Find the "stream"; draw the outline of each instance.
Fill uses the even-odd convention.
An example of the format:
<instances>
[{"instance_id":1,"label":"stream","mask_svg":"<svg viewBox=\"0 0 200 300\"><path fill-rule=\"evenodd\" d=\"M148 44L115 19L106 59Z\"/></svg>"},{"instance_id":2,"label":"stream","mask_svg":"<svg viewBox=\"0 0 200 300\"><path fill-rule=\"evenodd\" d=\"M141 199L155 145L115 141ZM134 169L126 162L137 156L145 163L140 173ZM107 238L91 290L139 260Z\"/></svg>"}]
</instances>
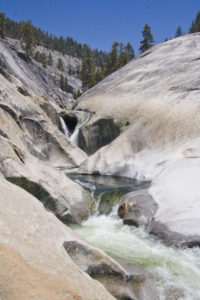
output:
<instances>
[{"instance_id":1,"label":"stream","mask_svg":"<svg viewBox=\"0 0 200 300\"><path fill-rule=\"evenodd\" d=\"M91 112L81 111L72 110L71 112L75 115L77 116L78 122L76 127L71 135L70 134L69 130L62 117L60 117L60 121L62 130L65 135L67 139L74 143L74 144L78 146L78 142L79 130L85 125L86 125L89 120L91 116Z\"/></svg>"},{"instance_id":2,"label":"stream","mask_svg":"<svg viewBox=\"0 0 200 300\"><path fill-rule=\"evenodd\" d=\"M122 220L117 216L117 204L121 196L125 193L138 189L142 189L148 187L149 183L140 183L132 180L121 178L115 178L104 176L97 176L74 174L67 174L70 178L79 184L84 188L90 191L95 203L95 213L80 225L72 226L73 229L92 244L103 250L113 258L126 262L133 263L144 268L153 274L156 282L156 286L158 290L160 300L173 300L177 299L200 300L200 248L195 248L191 249L187 248L183 249L177 249L166 246L155 238L149 235L141 228L137 228L132 226L124 225Z\"/></svg>"}]
</instances>

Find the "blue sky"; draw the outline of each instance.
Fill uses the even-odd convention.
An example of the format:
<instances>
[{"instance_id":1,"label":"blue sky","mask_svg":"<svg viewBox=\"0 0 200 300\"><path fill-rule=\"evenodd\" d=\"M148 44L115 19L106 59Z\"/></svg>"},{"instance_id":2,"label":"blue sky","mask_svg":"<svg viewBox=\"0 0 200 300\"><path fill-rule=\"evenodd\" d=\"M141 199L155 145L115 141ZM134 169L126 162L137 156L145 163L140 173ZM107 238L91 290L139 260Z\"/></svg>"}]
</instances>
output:
<instances>
[{"instance_id":1,"label":"blue sky","mask_svg":"<svg viewBox=\"0 0 200 300\"><path fill-rule=\"evenodd\" d=\"M79 42L89 44L92 48L96 48L109 51L113 42L116 41L125 43L131 42L137 54L142 38L141 32L145 23L150 25L156 43L162 43L166 38L173 38L178 25L181 25L182 29L187 33L192 21L200 8L200 0L39 0L0 0L0 11L2 11L11 18L18 21L31 19L34 25L56 35L70 36Z\"/></svg>"}]
</instances>

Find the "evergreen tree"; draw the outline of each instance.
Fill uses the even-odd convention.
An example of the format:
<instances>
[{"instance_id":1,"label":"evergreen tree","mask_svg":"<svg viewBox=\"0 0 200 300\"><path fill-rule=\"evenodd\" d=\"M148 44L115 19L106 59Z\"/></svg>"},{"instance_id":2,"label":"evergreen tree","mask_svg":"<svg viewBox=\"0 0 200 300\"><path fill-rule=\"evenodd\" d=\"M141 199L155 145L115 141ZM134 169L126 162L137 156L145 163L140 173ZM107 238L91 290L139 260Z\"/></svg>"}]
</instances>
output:
<instances>
[{"instance_id":1,"label":"evergreen tree","mask_svg":"<svg viewBox=\"0 0 200 300\"><path fill-rule=\"evenodd\" d=\"M68 86L69 88L68 84L68 81L66 77L64 79L64 89L67 93L68 91Z\"/></svg>"},{"instance_id":2,"label":"evergreen tree","mask_svg":"<svg viewBox=\"0 0 200 300\"><path fill-rule=\"evenodd\" d=\"M5 30L5 14L1 12L0 15L0 36L1 38L5 38L6 35Z\"/></svg>"},{"instance_id":3,"label":"evergreen tree","mask_svg":"<svg viewBox=\"0 0 200 300\"><path fill-rule=\"evenodd\" d=\"M134 50L131 44L129 43L128 42L126 46L123 45L123 43L118 44L120 45L119 56L119 67L121 67L125 65L127 63L133 58L134 58L135 54L134 56Z\"/></svg>"},{"instance_id":4,"label":"evergreen tree","mask_svg":"<svg viewBox=\"0 0 200 300\"><path fill-rule=\"evenodd\" d=\"M60 87L63 91L68 92L69 92L69 89L68 82L67 78L62 75L64 74L61 74L60 79Z\"/></svg>"},{"instance_id":5,"label":"evergreen tree","mask_svg":"<svg viewBox=\"0 0 200 300\"><path fill-rule=\"evenodd\" d=\"M44 68L46 69L47 65L47 57L45 53L42 53L41 56L41 62Z\"/></svg>"},{"instance_id":6,"label":"evergreen tree","mask_svg":"<svg viewBox=\"0 0 200 300\"><path fill-rule=\"evenodd\" d=\"M34 47L36 42L34 36L33 27L30 20L26 22L22 22L21 28L22 38L21 40L25 50L27 58L28 57L32 54L33 47Z\"/></svg>"},{"instance_id":7,"label":"evergreen tree","mask_svg":"<svg viewBox=\"0 0 200 300\"><path fill-rule=\"evenodd\" d=\"M53 59L51 53L49 53L47 63L50 67L51 66L53 65Z\"/></svg>"},{"instance_id":8,"label":"evergreen tree","mask_svg":"<svg viewBox=\"0 0 200 300\"><path fill-rule=\"evenodd\" d=\"M118 48L119 44L118 42L114 42L112 46L112 49L108 57L108 61L106 67L106 74L108 75L117 70L119 66L119 65Z\"/></svg>"},{"instance_id":9,"label":"evergreen tree","mask_svg":"<svg viewBox=\"0 0 200 300\"><path fill-rule=\"evenodd\" d=\"M190 28L190 33L200 32L200 11L199 11L196 16L195 21L193 19L191 27Z\"/></svg>"},{"instance_id":10,"label":"evergreen tree","mask_svg":"<svg viewBox=\"0 0 200 300\"><path fill-rule=\"evenodd\" d=\"M97 83L102 80L105 76L105 70L100 68L99 71L98 69L95 75L95 82Z\"/></svg>"},{"instance_id":11,"label":"evergreen tree","mask_svg":"<svg viewBox=\"0 0 200 300\"><path fill-rule=\"evenodd\" d=\"M64 92L65 88L65 80L63 74L61 74L60 79L60 86L61 90L63 90Z\"/></svg>"},{"instance_id":12,"label":"evergreen tree","mask_svg":"<svg viewBox=\"0 0 200 300\"><path fill-rule=\"evenodd\" d=\"M58 59L57 67L62 73L64 70L63 62L61 58Z\"/></svg>"},{"instance_id":13,"label":"evergreen tree","mask_svg":"<svg viewBox=\"0 0 200 300\"><path fill-rule=\"evenodd\" d=\"M73 97L75 101L79 96L80 98L81 93L79 89L73 93Z\"/></svg>"},{"instance_id":14,"label":"evergreen tree","mask_svg":"<svg viewBox=\"0 0 200 300\"><path fill-rule=\"evenodd\" d=\"M140 42L141 45L139 50L142 52L146 51L147 50L151 47L152 47L154 42L155 42L153 38L153 36L151 32L151 29L149 25L145 24L144 28L142 32L142 36L145 38Z\"/></svg>"},{"instance_id":15,"label":"evergreen tree","mask_svg":"<svg viewBox=\"0 0 200 300\"><path fill-rule=\"evenodd\" d=\"M82 62L81 75L82 84L84 89L87 89L93 86L94 84L95 67L94 60L93 60L91 48L87 45L84 45L84 58Z\"/></svg>"},{"instance_id":16,"label":"evergreen tree","mask_svg":"<svg viewBox=\"0 0 200 300\"><path fill-rule=\"evenodd\" d=\"M41 62L40 60L41 56L41 53L38 51L36 51L34 56L35 60L38 60L36 61Z\"/></svg>"},{"instance_id":17,"label":"evergreen tree","mask_svg":"<svg viewBox=\"0 0 200 300\"><path fill-rule=\"evenodd\" d=\"M127 54L125 50L124 44L122 43L120 43L119 46L119 55L118 60L119 58L118 62L119 66L120 67L124 65L128 62L128 58Z\"/></svg>"},{"instance_id":18,"label":"evergreen tree","mask_svg":"<svg viewBox=\"0 0 200 300\"><path fill-rule=\"evenodd\" d=\"M135 57L134 49L133 48L131 44L129 43L128 42L125 48L127 52L128 56L128 61L129 61Z\"/></svg>"},{"instance_id":19,"label":"evergreen tree","mask_svg":"<svg viewBox=\"0 0 200 300\"><path fill-rule=\"evenodd\" d=\"M175 38L182 36L183 34L181 26L178 26L175 34Z\"/></svg>"}]
</instances>

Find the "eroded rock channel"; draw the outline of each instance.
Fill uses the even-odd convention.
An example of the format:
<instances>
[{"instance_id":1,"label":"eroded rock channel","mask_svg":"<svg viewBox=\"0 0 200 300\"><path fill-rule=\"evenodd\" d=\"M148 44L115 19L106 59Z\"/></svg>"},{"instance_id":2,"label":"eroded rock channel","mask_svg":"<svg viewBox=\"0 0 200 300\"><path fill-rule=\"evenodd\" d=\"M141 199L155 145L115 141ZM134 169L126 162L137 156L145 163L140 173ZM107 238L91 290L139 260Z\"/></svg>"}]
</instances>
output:
<instances>
[{"instance_id":1,"label":"eroded rock channel","mask_svg":"<svg viewBox=\"0 0 200 300\"><path fill-rule=\"evenodd\" d=\"M92 277L102 282L111 293L118 299L197 299L200 295L199 287L200 273L198 266L200 262L200 248L189 249L168 247L154 237L148 234L145 230L146 223L152 216L154 212L150 210L143 210L144 215L141 215L141 208L145 201L153 201L150 195L148 200L144 200L149 183L141 183L123 178L114 178L106 176L97 176L74 174L67 175L83 187L91 192L94 202L94 210L92 215L80 225L71 226L73 229L92 244L103 250L122 265L131 278L133 284L130 284L129 276L124 280L123 276L115 272L109 264L109 267L98 260L95 255L88 252L88 249L76 244L66 243L65 248L73 260L87 273ZM125 213L125 222L118 215L125 211L124 204L130 203L131 198L134 203L134 197L138 199L138 211L131 211L137 221L136 224L126 221L131 216ZM152 207L156 210L156 205L154 202ZM129 223L136 226L127 225L123 223ZM135 196L139 195L139 199Z\"/></svg>"}]
</instances>

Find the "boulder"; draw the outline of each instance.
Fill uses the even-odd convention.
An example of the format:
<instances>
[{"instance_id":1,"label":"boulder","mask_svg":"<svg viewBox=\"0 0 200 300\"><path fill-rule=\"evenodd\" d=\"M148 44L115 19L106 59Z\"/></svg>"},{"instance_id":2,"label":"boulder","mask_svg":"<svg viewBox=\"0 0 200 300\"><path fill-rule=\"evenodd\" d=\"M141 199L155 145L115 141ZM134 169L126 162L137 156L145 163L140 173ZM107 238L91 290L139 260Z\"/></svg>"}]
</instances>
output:
<instances>
[{"instance_id":1,"label":"boulder","mask_svg":"<svg viewBox=\"0 0 200 300\"><path fill-rule=\"evenodd\" d=\"M65 223L80 223L83 219L87 218L90 212L90 207L92 204L92 200L90 194L77 184L65 176L64 173L54 168L42 161L25 152L15 145L4 138L0 136L0 170L9 181L21 187L37 198L49 210L53 211L59 219L60 219Z\"/></svg>"},{"instance_id":2,"label":"boulder","mask_svg":"<svg viewBox=\"0 0 200 300\"><path fill-rule=\"evenodd\" d=\"M0 187L1 191L0 200L0 261L1 268L0 277L0 294L2 300L21 300L38 299L45 300L49 299L62 300L113 300L115 299L101 284L84 273L77 266L70 258L63 246L64 241L81 239L73 231L63 224L51 213L46 211L41 203L34 197L19 187L8 182L0 172Z\"/></svg>"},{"instance_id":3,"label":"boulder","mask_svg":"<svg viewBox=\"0 0 200 300\"><path fill-rule=\"evenodd\" d=\"M132 272L128 272L115 261L107 256L99 250L87 245L76 241L64 241L64 247L69 255L79 268L95 279L102 283L111 294L118 299L125 300L125 299L134 300L142 300L144 295L147 291L147 286L149 289L149 285L151 282L151 289L145 299L145 300L156 299L156 292L153 278L149 277L143 269L139 273L137 267L132 266L131 271ZM151 291L155 291L152 295Z\"/></svg>"},{"instance_id":4,"label":"boulder","mask_svg":"<svg viewBox=\"0 0 200 300\"><path fill-rule=\"evenodd\" d=\"M200 158L197 157L197 151L193 151L196 158L193 158L191 148L190 149L190 157L180 159L166 167L160 175L155 178L149 192L157 203L159 207L155 214L154 218L150 224L149 231L163 240L167 245L184 246L192 247L200 245L200 220L199 216L200 206L200 196L199 198L200 191L199 187L200 169Z\"/></svg>"},{"instance_id":5,"label":"boulder","mask_svg":"<svg viewBox=\"0 0 200 300\"><path fill-rule=\"evenodd\" d=\"M112 118L102 118L98 117L98 119L93 118L90 122L85 125L84 127L80 128L79 139L79 147L84 150L88 155L92 154L102 147L112 142L120 133L118 125L115 124Z\"/></svg>"},{"instance_id":6,"label":"boulder","mask_svg":"<svg viewBox=\"0 0 200 300\"><path fill-rule=\"evenodd\" d=\"M158 206L151 196L148 192L148 188L143 190L139 190L131 192L127 194L123 197L119 203L118 214L123 220L124 224L133 225L137 227L141 226L146 227L148 226L154 216L156 211L158 208Z\"/></svg>"},{"instance_id":7,"label":"boulder","mask_svg":"<svg viewBox=\"0 0 200 300\"><path fill-rule=\"evenodd\" d=\"M199 58L200 44L200 33L195 33L177 38L153 47L130 62L126 65L103 80L94 87L82 95L79 99L78 109L87 109L106 118L111 117L121 125L121 134L111 143L98 150L81 164L80 172L92 174L96 173L105 175L122 176L138 179L140 181L152 181L152 188L148 191L158 205L158 209L148 230L161 238L168 244L181 245L199 245L200 227L200 217L199 213L200 199L199 173L200 143L199 134L200 130L199 75L200 62Z\"/></svg>"}]
</instances>

